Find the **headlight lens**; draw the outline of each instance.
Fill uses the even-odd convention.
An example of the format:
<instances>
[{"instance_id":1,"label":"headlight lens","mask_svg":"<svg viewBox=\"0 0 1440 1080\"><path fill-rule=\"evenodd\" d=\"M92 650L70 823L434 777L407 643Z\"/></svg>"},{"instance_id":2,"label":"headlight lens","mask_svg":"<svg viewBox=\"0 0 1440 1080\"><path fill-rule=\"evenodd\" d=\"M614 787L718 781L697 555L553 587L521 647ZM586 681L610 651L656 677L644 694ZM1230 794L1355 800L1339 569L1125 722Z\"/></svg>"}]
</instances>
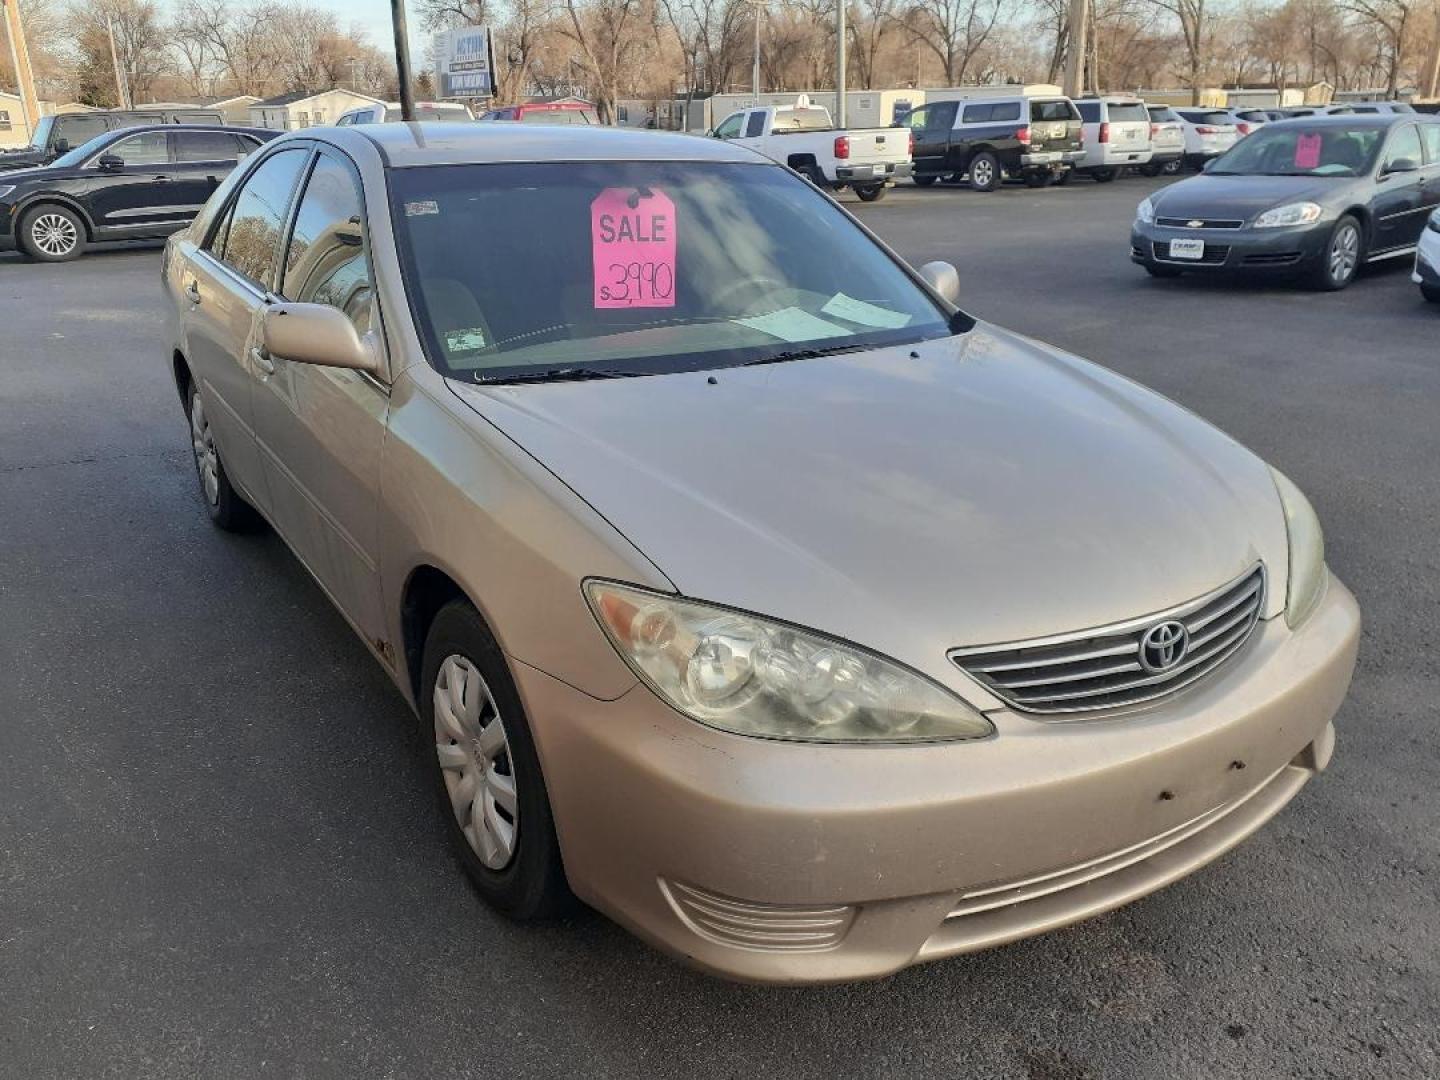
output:
<instances>
[{"instance_id":1,"label":"headlight lens","mask_svg":"<svg viewBox=\"0 0 1440 1080\"><path fill-rule=\"evenodd\" d=\"M1318 204L1311 202L1299 202L1274 208L1260 214L1255 220L1254 227L1261 228L1290 226L1314 223L1319 220L1323 212Z\"/></svg>"},{"instance_id":2,"label":"headlight lens","mask_svg":"<svg viewBox=\"0 0 1440 1080\"><path fill-rule=\"evenodd\" d=\"M809 631L698 602L603 581L590 581L584 586L589 603L612 644L641 679L674 708L702 724L742 735L800 741L897 743L971 739L993 734L993 727L981 714L929 680L869 651Z\"/></svg>"},{"instance_id":3,"label":"headlight lens","mask_svg":"<svg viewBox=\"0 0 1440 1080\"><path fill-rule=\"evenodd\" d=\"M1136 210L1136 217L1138 221L1148 224L1152 224L1155 218L1154 205L1151 198L1148 197L1141 201Z\"/></svg>"},{"instance_id":4,"label":"headlight lens","mask_svg":"<svg viewBox=\"0 0 1440 1080\"><path fill-rule=\"evenodd\" d=\"M0 198L4 198L11 194L15 189L15 185L0 185Z\"/></svg>"},{"instance_id":5,"label":"headlight lens","mask_svg":"<svg viewBox=\"0 0 1440 1080\"><path fill-rule=\"evenodd\" d=\"M1272 468L1271 472L1281 499L1288 532L1289 563L1285 619L1292 629L1297 627L1313 612L1324 592L1327 576L1325 564L1323 533L1317 517L1307 498L1293 482L1281 472Z\"/></svg>"}]
</instances>

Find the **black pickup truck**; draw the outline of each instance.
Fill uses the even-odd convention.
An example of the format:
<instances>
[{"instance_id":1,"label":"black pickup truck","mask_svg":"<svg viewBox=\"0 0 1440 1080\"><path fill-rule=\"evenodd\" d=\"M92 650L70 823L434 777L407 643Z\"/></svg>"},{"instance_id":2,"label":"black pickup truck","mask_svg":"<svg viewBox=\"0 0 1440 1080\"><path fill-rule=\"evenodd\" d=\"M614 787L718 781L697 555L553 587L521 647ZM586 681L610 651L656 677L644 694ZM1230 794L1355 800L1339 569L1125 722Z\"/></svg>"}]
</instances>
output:
<instances>
[{"instance_id":1,"label":"black pickup truck","mask_svg":"<svg viewBox=\"0 0 1440 1080\"><path fill-rule=\"evenodd\" d=\"M913 110L903 123L914 132L913 171L914 182L925 187L944 177L957 181L966 176L975 190L992 191L1008 176L1022 177L1032 186L1044 186L1065 173L1083 155L1082 120L1072 101L1064 96L997 95L992 97L930 102Z\"/></svg>"},{"instance_id":2,"label":"black pickup truck","mask_svg":"<svg viewBox=\"0 0 1440 1080\"><path fill-rule=\"evenodd\" d=\"M71 113L42 117L36 126L30 146L0 152L0 172L46 165L71 149L87 142L97 136L117 129L156 124L179 124L224 125L223 115L217 110L196 109L157 109L128 111L112 110Z\"/></svg>"}]
</instances>

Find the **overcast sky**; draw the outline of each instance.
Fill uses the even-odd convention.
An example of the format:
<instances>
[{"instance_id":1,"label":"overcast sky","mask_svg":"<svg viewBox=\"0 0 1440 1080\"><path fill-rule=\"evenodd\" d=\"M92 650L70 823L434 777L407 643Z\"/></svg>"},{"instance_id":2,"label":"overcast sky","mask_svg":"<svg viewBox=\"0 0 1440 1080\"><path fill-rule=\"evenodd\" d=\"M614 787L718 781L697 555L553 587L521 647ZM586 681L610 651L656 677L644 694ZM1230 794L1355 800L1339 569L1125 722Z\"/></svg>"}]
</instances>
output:
<instances>
[{"instance_id":1,"label":"overcast sky","mask_svg":"<svg viewBox=\"0 0 1440 1080\"><path fill-rule=\"evenodd\" d=\"M353 23L361 25L368 31L370 42L388 54L393 54L393 39L390 0L308 0L317 6L335 11L343 29ZM407 7L411 43L412 63L418 72L424 64L430 35L424 32L413 4Z\"/></svg>"}]
</instances>

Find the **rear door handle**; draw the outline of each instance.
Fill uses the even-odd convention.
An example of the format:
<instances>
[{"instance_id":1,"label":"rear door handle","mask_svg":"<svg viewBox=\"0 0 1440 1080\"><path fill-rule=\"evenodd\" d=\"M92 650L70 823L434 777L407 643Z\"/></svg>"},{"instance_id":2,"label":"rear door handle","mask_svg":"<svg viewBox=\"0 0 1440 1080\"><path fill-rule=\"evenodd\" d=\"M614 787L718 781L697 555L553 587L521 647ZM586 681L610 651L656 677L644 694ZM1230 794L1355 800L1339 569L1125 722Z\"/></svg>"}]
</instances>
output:
<instances>
[{"instance_id":1,"label":"rear door handle","mask_svg":"<svg viewBox=\"0 0 1440 1080\"><path fill-rule=\"evenodd\" d=\"M269 376L274 374L275 368L272 361L264 351L258 347L252 347L250 351L252 360L264 376Z\"/></svg>"},{"instance_id":2,"label":"rear door handle","mask_svg":"<svg viewBox=\"0 0 1440 1080\"><path fill-rule=\"evenodd\" d=\"M152 180L158 182L168 182L172 180L171 176L164 174L159 174L152 177Z\"/></svg>"}]
</instances>

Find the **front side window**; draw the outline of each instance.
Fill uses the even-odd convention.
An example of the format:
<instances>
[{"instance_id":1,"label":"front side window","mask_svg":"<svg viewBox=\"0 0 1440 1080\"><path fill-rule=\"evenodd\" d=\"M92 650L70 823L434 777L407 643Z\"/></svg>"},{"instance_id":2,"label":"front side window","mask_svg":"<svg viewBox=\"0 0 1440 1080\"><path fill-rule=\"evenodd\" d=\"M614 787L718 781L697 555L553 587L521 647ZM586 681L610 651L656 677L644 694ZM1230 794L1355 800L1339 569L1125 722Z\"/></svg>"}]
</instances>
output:
<instances>
[{"instance_id":1,"label":"front side window","mask_svg":"<svg viewBox=\"0 0 1440 1080\"><path fill-rule=\"evenodd\" d=\"M715 130L716 137L723 139L731 139L739 136L744 120L744 113L736 113L726 118Z\"/></svg>"},{"instance_id":2,"label":"front side window","mask_svg":"<svg viewBox=\"0 0 1440 1080\"><path fill-rule=\"evenodd\" d=\"M779 360L798 350L844 351L921 341L950 334L948 314L830 200L781 166L720 163L593 162L437 166L391 170L389 188L405 285L430 362L446 375L478 381L562 369L656 373Z\"/></svg>"},{"instance_id":3,"label":"front side window","mask_svg":"<svg viewBox=\"0 0 1440 1080\"><path fill-rule=\"evenodd\" d=\"M371 326L371 277L362 226L364 209L357 183L348 167L324 153L317 160L299 204L288 249L281 293L290 301L326 304L345 312L360 333L365 333Z\"/></svg>"},{"instance_id":4,"label":"front side window","mask_svg":"<svg viewBox=\"0 0 1440 1080\"><path fill-rule=\"evenodd\" d=\"M1265 126L1242 140L1215 161L1208 173L1215 175L1274 175L1357 176L1369 171L1374 162L1383 132L1381 128L1337 126L1327 122L1309 126Z\"/></svg>"},{"instance_id":5,"label":"front side window","mask_svg":"<svg viewBox=\"0 0 1440 1080\"><path fill-rule=\"evenodd\" d=\"M268 288L279 251L283 224L298 177L309 151L297 148L278 152L264 160L246 180L236 199L223 243L216 251L224 262L261 288Z\"/></svg>"},{"instance_id":6,"label":"front side window","mask_svg":"<svg viewBox=\"0 0 1440 1080\"><path fill-rule=\"evenodd\" d=\"M1394 130L1386 150L1383 169L1390 169L1398 162L1407 161L1416 168L1420 167L1424 160L1421 140L1418 128L1413 124L1406 124Z\"/></svg>"},{"instance_id":7,"label":"front side window","mask_svg":"<svg viewBox=\"0 0 1440 1080\"><path fill-rule=\"evenodd\" d=\"M148 131L118 140L105 150L103 156L111 156L119 158L128 166L160 164L169 163L168 134L164 131Z\"/></svg>"},{"instance_id":8,"label":"front side window","mask_svg":"<svg viewBox=\"0 0 1440 1080\"><path fill-rule=\"evenodd\" d=\"M1422 140L1425 147L1427 164L1433 165L1440 164L1440 124L1431 124L1421 125Z\"/></svg>"},{"instance_id":9,"label":"front side window","mask_svg":"<svg viewBox=\"0 0 1440 1080\"><path fill-rule=\"evenodd\" d=\"M765 115L762 111L756 111L750 114L747 122L746 133L746 137L758 137L763 134Z\"/></svg>"}]
</instances>

